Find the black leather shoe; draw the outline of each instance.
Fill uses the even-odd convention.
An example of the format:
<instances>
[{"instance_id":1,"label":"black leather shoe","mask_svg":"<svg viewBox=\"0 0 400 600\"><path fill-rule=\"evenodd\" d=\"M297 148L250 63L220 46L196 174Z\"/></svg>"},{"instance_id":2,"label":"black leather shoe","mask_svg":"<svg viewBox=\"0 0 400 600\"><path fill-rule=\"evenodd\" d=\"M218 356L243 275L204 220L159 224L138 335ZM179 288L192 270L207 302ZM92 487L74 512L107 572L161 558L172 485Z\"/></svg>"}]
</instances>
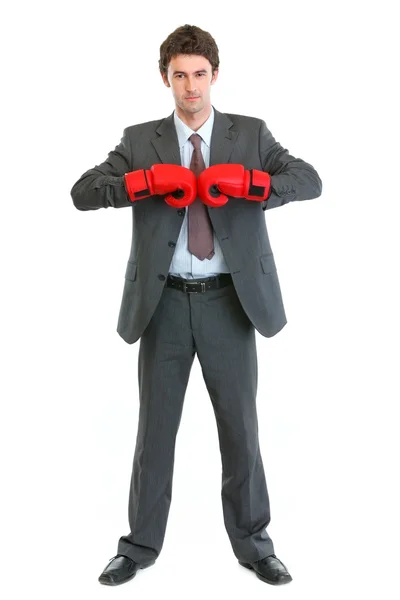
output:
<instances>
[{"instance_id":1,"label":"black leather shoe","mask_svg":"<svg viewBox=\"0 0 400 600\"><path fill-rule=\"evenodd\" d=\"M130 580L135 576L138 569L146 568L154 564L155 561L142 565L123 555L118 554L112 558L101 574L98 579L100 583L107 585L118 585L126 582Z\"/></svg>"},{"instance_id":2,"label":"black leather shoe","mask_svg":"<svg viewBox=\"0 0 400 600\"><path fill-rule=\"evenodd\" d=\"M275 554L272 554L258 561L251 563L243 562L239 560L239 564L247 568L255 571L258 578L265 582L275 585L281 585L293 581L285 565L277 558Z\"/></svg>"}]
</instances>

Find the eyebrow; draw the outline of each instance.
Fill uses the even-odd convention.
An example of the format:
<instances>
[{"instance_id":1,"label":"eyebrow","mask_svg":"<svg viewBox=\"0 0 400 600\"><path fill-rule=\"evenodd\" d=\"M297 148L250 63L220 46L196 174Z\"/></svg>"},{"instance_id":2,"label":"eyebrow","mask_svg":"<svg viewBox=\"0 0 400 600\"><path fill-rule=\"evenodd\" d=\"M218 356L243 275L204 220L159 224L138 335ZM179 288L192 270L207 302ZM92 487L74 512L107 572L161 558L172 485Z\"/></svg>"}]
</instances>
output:
<instances>
[{"instance_id":1,"label":"eyebrow","mask_svg":"<svg viewBox=\"0 0 400 600\"><path fill-rule=\"evenodd\" d=\"M183 73L181 74L185 74L187 73L183 71L179 71L175 70L174 72L173 70L173 75ZM195 73L200 73L202 72L207 73L207 70L205 69L200 69L202 70L198 70L193 73L197 74Z\"/></svg>"}]
</instances>

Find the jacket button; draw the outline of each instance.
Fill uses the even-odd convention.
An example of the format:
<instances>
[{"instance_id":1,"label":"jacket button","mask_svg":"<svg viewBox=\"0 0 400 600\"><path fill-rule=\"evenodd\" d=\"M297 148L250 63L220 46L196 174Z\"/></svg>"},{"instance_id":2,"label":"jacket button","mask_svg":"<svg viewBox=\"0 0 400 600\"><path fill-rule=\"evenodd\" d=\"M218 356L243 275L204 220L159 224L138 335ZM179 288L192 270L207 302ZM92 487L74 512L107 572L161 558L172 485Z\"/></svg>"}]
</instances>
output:
<instances>
[{"instance_id":1,"label":"jacket button","mask_svg":"<svg viewBox=\"0 0 400 600\"><path fill-rule=\"evenodd\" d=\"M172 241L169 241L168 244L170 247L175 247L176 245L177 244Z\"/></svg>"},{"instance_id":2,"label":"jacket button","mask_svg":"<svg viewBox=\"0 0 400 600\"><path fill-rule=\"evenodd\" d=\"M181 209L180 209L177 211L179 216L183 216L185 215L185 211Z\"/></svg>"},{"instance_id":3,"label":"jacket button","mask_svg":"<svg viewBox=\"0 0 400 600\"><path fill-rule=\"evenodd\" d=\"M165 280L165 276L163 274L159 274L158 277L160 280Z\"/></svg>"}]
</instances>

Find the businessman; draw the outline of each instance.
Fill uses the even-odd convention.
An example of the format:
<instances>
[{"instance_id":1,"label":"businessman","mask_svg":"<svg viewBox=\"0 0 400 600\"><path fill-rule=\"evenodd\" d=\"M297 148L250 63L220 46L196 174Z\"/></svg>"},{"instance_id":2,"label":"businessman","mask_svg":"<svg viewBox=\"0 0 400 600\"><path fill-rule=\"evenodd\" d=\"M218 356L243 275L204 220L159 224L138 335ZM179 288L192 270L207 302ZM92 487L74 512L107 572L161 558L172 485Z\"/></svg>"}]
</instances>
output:
<instances>
[{"instance_id":1,"label":"businessman","mask_svg":"<svg viewBox=\"0 0 400 600\"><path fill-rule=\"evenodd\" d=\"M191 368L197 354L216 419L222 463L221 493L224 523L234 553L241 566L253 570L260 580L275 585L289 583L292 579L285 565L275 554L273 542L266 529L270 521L270 503L259 444L256 402L258 372L255 331L268 338L277 334L287 323L275 261L266 226L264 211L291 202L320 197L323 183L312 165L289 154L274 138L262 119L218 111L210 102L211 87L217 81L219 66L218 47L210 34L195 26L185 25L174 30L161 45L159 67L163 84L171 89L176 109L168 117L127 127L120 142L104 162L85 172L70 190L76 209L130 208L132 216L132 244L126 268L117 332L130 345L140 339L138 366L140 410L128 505L130 532L119 539L116 553L98 578L102 584L117 585L132 579L139 570L154 564L162 548L171 501L175 443Z\"/></svg>"}]
</instances>

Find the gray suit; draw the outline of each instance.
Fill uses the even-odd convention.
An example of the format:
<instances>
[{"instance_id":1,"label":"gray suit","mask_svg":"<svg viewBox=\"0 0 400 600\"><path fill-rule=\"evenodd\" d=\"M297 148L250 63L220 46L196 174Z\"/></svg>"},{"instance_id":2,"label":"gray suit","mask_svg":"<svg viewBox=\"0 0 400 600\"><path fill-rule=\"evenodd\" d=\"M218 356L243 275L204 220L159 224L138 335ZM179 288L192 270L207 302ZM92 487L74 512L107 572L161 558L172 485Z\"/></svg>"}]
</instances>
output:
<instances>
[{"instance_id":1,"label":"gray suit","mask_svg":"<svg viewBox=\"0 0 400 600\"><path fill-rule=\"evenodd\" d=\"M130 535L119 538L118 551L142 563L150 562L159 556L163 542L171 499L175 441L191 367L197 353L216 416L222 461L222 497L225 525L235 554L239 560L252 562L274 552L273 544L265 529L270 520L269 500L259 446L256 406L257 364L255 329L264 336L272 337L287 323L274 257L269 240L263 211L292 201L316 198L322 193L322 184L317 172L310 164L292 156L274 138L262 120L246 116L220 113L216 107L211 142L210 164L238 163L245 167L267 171L271 175L272 193L268 200L262 203L233 197L221 208L207 208L234 284L200 294L188 294L165 286L166 280L185 211L168 206L162 197L154 196L132 203L128 200L123 181L124 172L148 168L157 163L181 164L178 142L172 114L167 118L131 126L125 129L120 143L103 163L84 173L70 190L74 205L80 210L131 207L133 225L131 251L127 265L117 330L126 343L133 344L141 337L139 353L139 383L140 413L129 500Z\"/></svg>"}]
</instances>

